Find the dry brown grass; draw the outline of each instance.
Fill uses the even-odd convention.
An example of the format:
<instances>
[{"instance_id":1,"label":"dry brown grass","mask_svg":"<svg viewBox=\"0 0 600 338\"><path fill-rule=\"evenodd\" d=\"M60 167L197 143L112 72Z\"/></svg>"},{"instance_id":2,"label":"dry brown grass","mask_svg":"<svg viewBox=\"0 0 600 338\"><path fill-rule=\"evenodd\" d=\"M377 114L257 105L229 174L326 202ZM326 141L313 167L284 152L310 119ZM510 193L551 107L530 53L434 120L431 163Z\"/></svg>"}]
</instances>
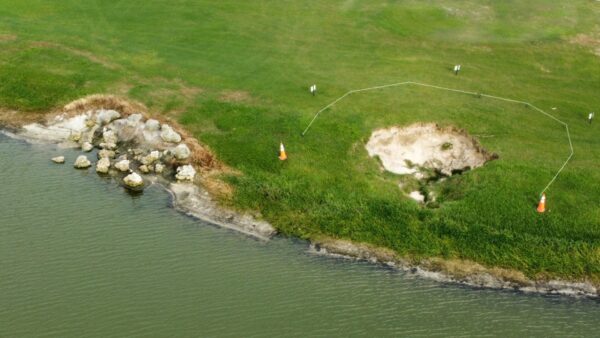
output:
<instances>
[{"instance_id":1,"label":"dry brown grass","mask_svg":"<svg viewBox=\"0 0 600 338\"><path fill-rule=\"evenodd\" d=\"M508 282L522 286L527 286L532 285L533 281L527 278L522 272L514 270L495 267L489 268L469 260L455 259L433 258L418 260L411 257L401 257L392 250L387 248L379 247L363 243L356 243L346 240L337 239L329 237L321 237L312 241L321 247L326 249L330 252L362 259L370 259L375 258L380 262L393 262L400 266L410 268L419 266L427 270L435 272L440 272L449 277L458 280L463 280L470 276L482 275L487 274L503 281Z\"/></svg>"},{"instance_id":2,"label":"dry brown grass","mask_svg":"<svg viewBox=\"0 0 600 338\"><path fill-rule=\"evenodd\" d=\"M0 109L0 126L4 128L15 130L26 124L35 123L40 123L45 121L45 114L35 113L24 113L12 110L4 110Z\"/></svg>"},{"instance_id":3,"label":"dry brown grass","mask_svg":"<svg viewBox=\"0 0 600 338\"><path fill-rule=\"evenodd\" d=\"M98 56L88 51L83 50L63 45L58 43L43 41L37 41L30 44L33 47L46 48L50 48L64 51L87 59L91 62L101 65L106 68L115 70L116 69L123 69L120 65L113 63L106 59Z\"/></svg>"},{"instance_id":4,"label":"dry brown grass","mask_svg":"<svg viewBox=\"0 0 600 338\"><path fill-rule=\"evenodd\" d=\"M135 113L147 111L147 108L141 103L128 100L124 98L112 95L98 94L93 94L71 102L63 107L63 112L69 114L80 114L90 110L99 109L112 109L120 112L126 115L129 115Z\"/></svg>"},{"instance_id":5,"label":"dry brown grass","mask_svg":"<svg viewBox=\"0 0 600 338\"><path fill-rule=\"evenodd\" d=\"M532 283L522 272L514 270L495 267L493 268L488 268L472 261L457 259L452 259L432 258L419 263L429 270L441 272L456 279L463 279L469 276L480 274L488 274L501 280L524 286L532 284Z\"/></svg>"},{"instance_id":6,"label":"dry brown grass","mask_svg":"<svg viewBox=\"0 0 600 338\"><path fill-rule=\"evenodd\" d=\"M231 91L227 90L221 92L219 98L219 100L226 102L235 102L233 103L242 102L246 102L251 100L251 96L248 92L244 91Z\"/></svg>"},{"instance_id":7,"label":"dry brown grass","mask_svg":"<svg viewBox=\"0 0 600 338\"><path fill-rule=\"evenodd\" d=\"M591 49L593 53L599 56L600 56L600 37L592 36L594 35L584 34L583 33L577 35L573 37L569 40L571 43L585 47Z\"/></svg>"},{"instance_id":8,"label":"dry brown grass","mask_svg":"<svg viewBox=\"0 0 600 338\"><path fill-rule=\"evenodd\" d=\"M17 35L11 34L0 34L0 42L8 42L15 41L17 39Z\"/></svg>"},{"instance_id":9,"label":"dry brown grass","mask_svg":"<svg viewBox=\"0 0 600 338\"><path fill-rule=\"evenodd\" d=\"M201 180L202 186L214 197L221 202L229 202L233 198L235 191L233 187L225 182L219 178L220 173L213 171L213 172L203 176Z\"/></svg>"},{"instance_id":10,"label":"dry brown grass","mask_svg":"<svg viewBox=\"0 0 600 338\"><path fill-rule=\"evenodd\" d=\"M148 79L133 76L128 79L132 82L119 83L112 88L111 92L119 93L121 95L127 96L132 89L139 85L151 88L150 90L143 92L144 100L150 109L165 115L175 118L193 106L196 102L197 97L205 91L201 88L192 86L180 79L171 79L156 77Z\"/></svg>"},{"instance_id":11,"label":"dry brown grass","mask_svg":"<svg viewBox=\"0 0 600 338\"><path fill-rule=\"evenodd\" d=\"M365 243L357 243L346 240L332 238L330 237L322 237L312 241L316 244L326 249L330 252L361 259L370 259L374 258L381 262L397 262L401 260L403 264L405 263L393 250L382 247L378 247Z\"/></svg>"}]
</instances>

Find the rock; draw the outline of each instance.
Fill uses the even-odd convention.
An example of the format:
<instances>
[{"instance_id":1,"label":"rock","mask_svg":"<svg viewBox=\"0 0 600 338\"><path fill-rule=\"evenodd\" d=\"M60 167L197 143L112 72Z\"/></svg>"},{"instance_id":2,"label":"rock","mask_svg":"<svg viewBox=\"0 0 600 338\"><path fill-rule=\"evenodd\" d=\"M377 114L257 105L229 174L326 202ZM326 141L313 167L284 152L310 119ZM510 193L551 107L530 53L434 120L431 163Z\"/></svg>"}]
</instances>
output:
<instances>
[{"instance_id":1,"label":"rock","mask_svg":"<svg viewBox=\"0 0 600 338\"><path fill-rule=\"evenodd\" d=\"M113 110L105 110L101 109L96 111L96 123L100 125L104 125L108 124L114 120L120 118L120 114L117 111Z\"/></svg>"},{"instance_id":2,"label":"rock","mask_svg":"<svg viewBox=\"0 0 600 338\"><path fill-rule=\"evenodd\" d=\"M155 166L154 171L158 174L164 173L163 172L165 168L165 166L164 165L160 163L156 163Z\"/></svg>"},{"instance_id":3,"label":"rock","mask_svg":"<svg viewBox=\"0 0 600 338\"><path fill-rule=\"evenodd\" d=\"M190 165L185 165L177 168L177 170L176 179L182 181L193 181L194 178L196 173L195 169Z\"/></svg>"},{"instance_id":4,"label":"rock","mask_svg":"<svg viewBox=\"0 0 600 338\"><path fill-rule=\"evenodd\" d=\"M85 122L85 126L89 128L91 128L97 125L96 122L96 120L92 119L91 120L88 116L88 118L86 118ZM90 113L89 111L88 113Z\"/></svg>"},{"instance_id":5,"label":"rock","mask_svg":"<svg viewBox=\"0 0 600 338\"><path fill-rule=\"evenodd\" d=\"M65 157L63 156L58 156L51 159L54 163L56 163L61 164L65 162Z\"/></svg>"},{"instance_id":6,"label":"rock","mask_svg":"<svg viewBox=\"0 0 600 338\"><path fill-rule=\"evenodd\" d=\"M144 128L142 132L142 135L144 142L150 145L157 145L162 143L160 128L160 124L157 120L151 119L146 121Z\"/></svg>"},{"instance_id":7,"label":"rock","mask_svg":"<svg viewBox=\"0 0 600 338\"><path fill-rule=\"evenodd\" d=\"M160 153L159 151L152 151L146 156L142 157L140 161L142 164L149 165L160 159L161 154Z\"/></svg>"},{"instance_id":8,"label":"rock","mask_svg":"<svg viewBox=\"0 0 600 338\"><path fill-rule=\"evenodd\" d=\"M175 158L179 160L183 160L187 159L191 155L191 151L190 150L186 144L180 144L171 150Z\"/></svg>"},{"instance_id":9,"label":"rock","mask_svg":"<svg viewBox=\"0 0 600 338\"><path fill-rule=\"evenodd\" d=\"M163 141L173 143L179 143L181 140L181 136L176 132L169 126L169 125L165 124L162 127L161 133L160 135L163 140Z\"/></svg>"},{"instance_id":10,"label":"rock","mask_svg":"<svg viewBox=\"0 0 600 338\"><path fill-rule=\"evenodd\" d=\"M158 131L160 128L160 122L154 119L150 119L146 121L145 126L145 130L150 131Z\"/></svg>"},{"instance_id":11,"label":"rock","mask_svg":"<svg viewBox=\"0 0 600 338\"><path fill-rule=\"evenodd\" d=\"M143 130L142 133L142 138L145 143L152 147L156 146L162 143L163 143L163 141L160 135L160 131L153 131Z\"/></svg>"},{"instance_id":12,"label":"rock","mask_svg":"<svg viewBox=\"0 0 600 338\"><path fill-rule=\"evenodd\" d=\"M81 139L82 135L82 131L72 131L70 137L69 135L69 140L73 141L74 142L79 142Z\"/></svg>"},{"instance_id":13,"label":"rock","mask_svg":"<svg viewBox=\"0 0 600 338\"><path fill-rule=\"evenodd\" d=\"M99 126L94 124L93 126L92 126L88 129L82 132L82 135L80 139L80 142L83 143L87 142L91 144L93 142L94 136L96 132L99 128Z\"/></svg>"},{"instance_id":14,"label":"rock","mask_svg":"<svg viewBox=\"0 0 600 338\"><path fill-rule=\"evenodd\" d=\"M88 143L87 141L82 144L81 149L85 152L89 152L93 149L93 145L89 142Z\"/></svg>"},{"instance_id":15,"label":"rock","mask_svg":"<svg viewBox=\"0 0 600 338\"><path fill-rule=\"evenodd\" d=\"M128 160L122 160L114 164L114 167L122 172L126 172L129 171L130 167L129 169L130 161Z\"/></svg>"},{"instance_id":16,"label":"rock","mask_svg":"<svg viewBox=\"0 0 600 338\"><path fill-rule=\"evenodd\" d=\"M126 176L123 180L124 184L128 187L133 188L137 188L143 186L144 183L142 177L138 174L134 172L132 172L132 173Z\"/></svg>"},{"instance_id":17,"label":"rock","mask_svg":"<svg viewBox=\"0 0 600 338\"><path fill-rule=\"evenodd\" d=\"M142 114L136 113L137 114L132 114L127 117L127 124L132 127L139 125L143 118Z\"/></svg>"},{"instance_id":18,"label":"rock","mask_svg":"<svg viewBox=\"0 0 600 338\"><path fill-rule=\"evenodd\" d=\"M105 149L111 150L115 150L117 147L118 146L114 143L106 143L104 142L99 144L100 148Z\"/></svg>"},{"instance_id":19,"label":"rock","mask_svg":"<svg viewBox=\"0 0 600 338\"><path fill-rule=\"evenodd\" d=\"M104 157L99 160L96 165L96 171L97 173L106 174L109 172L110 163L110 159L106 157Z\"/></svg>"},{"instance_id":20,"label":"rock","mask_svg":"<svg viewBox=\"0 0 600 338\"><path fill-rule=\"evenodd\" d=\"M114 158L116 154L115 155L115 151L110 150L106 149L103 149L98 152L98 157L99 159L104 158Z\"/></svg>"},{"instance_id":21,"label":"rock","mask_svg":"<svg viewBox=\"0 0 600 338\"><path fill-rule=\"evenodd\" d=\"M409 194L409 196L410 198L420 203L423 203L425 200L425 196L419 191L414 191Z\"/></svg>"},{"instance_id":22,"label":"rock","mask_svg":"<svg viewBox=\"0 0 600 338\"><path fill-rule=\"evenodd\" d=\"M74 167L78 169L83 169L87 168L91 166L91 162L89 161L85 155L81 155L79 156L78 156L74 164Z\"/></svg>"},{"instance_id":23,"label":"rock","mask_svg":"<svg viewBox=\"0 0 600 338\"><path fill-rule=\"evenodd\" d=\"M118 143L118 138L116 134L113 130L108 129L103 131L103 137L104 143L110 143L114 144Z\"/></svg>"},{"instance_id":24,"label":"rock","mask_svg":"<svg viewBox=\"0 0 600 338\"><path fill-rule=\"evenodd\" d=\"M138 138L141 128L139 125L131 125L130 119L119 119L112 122L110 126L115 132L119 141L126 142L133 141Z\"/></svg>"},{"instance_id":25,"label":"rock","mask_svg":"<svg viewBox=\"0 0 600 338\"><path fill-rule=\"evenodd\" d=\"M139 168L139 169L142 173L147 174L150 172L152 167L150 167L147 165L141 165Z\"/></svg>"}]
</instances>

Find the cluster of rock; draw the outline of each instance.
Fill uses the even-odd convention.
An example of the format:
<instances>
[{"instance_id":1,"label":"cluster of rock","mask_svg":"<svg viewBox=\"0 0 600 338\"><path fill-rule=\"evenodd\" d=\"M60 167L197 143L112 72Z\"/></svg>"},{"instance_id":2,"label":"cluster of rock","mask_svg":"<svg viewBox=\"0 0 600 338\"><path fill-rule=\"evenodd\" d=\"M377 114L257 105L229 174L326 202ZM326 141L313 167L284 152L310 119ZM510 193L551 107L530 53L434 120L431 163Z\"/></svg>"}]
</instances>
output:
<instances>
[{"instance_id":1,"label":"cluster of rock","mask_svg":"<svg viewBox=\"0 0 600 338\"><path fill-rule=\"evenodd\" d=\"M99 109L71 118L59 117L48 126L44 127L45 132L56 130L56 134L48 135L54 138L63 138L67 141L75 142L83 152L90 152L97 148L97 161L94 166L98 174L124 175L123 180L124 185L131 188L141 188L145 184L141 174L156 174L174 178L179 181L193 181L196 175L196 171L190 163L191 151L187 145L181 142L183 138L170 126L153 119L144 120L143 114L132 114L123 118L120 113L114 110ZM85 169L93 165L88 155L81 155L74 161L74 168ZM55 163L64 163L64 157L60 156L52 159ZM39 133L40 126L30 126L31 130Z\"/></svg>"}]
</instances>

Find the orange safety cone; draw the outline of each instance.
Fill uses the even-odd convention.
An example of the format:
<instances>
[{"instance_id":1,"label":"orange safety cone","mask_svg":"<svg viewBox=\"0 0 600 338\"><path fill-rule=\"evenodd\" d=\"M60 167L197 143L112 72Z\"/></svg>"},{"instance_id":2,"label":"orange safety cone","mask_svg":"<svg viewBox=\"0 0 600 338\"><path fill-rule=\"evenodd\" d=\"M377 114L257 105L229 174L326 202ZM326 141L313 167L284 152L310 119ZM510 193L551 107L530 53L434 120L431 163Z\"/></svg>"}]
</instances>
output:
<instances>
[{"instance_id":1,"label":"orange safety cone","mask_svg":"<svg viewBox=\"0 0 600 338\"><path fill-rule=\"evenodd\" d=\"M544 213L546 209L546 196L544 192L541 197L540 201L537 208L538 213Z\"/></svg>"},{"instance_id":2,"label":"orange safety cone","mask_svg":"<svg viewBox=\"0 0 600 338\"><path fill-rule=\"evenodd\" d=\"M287 159L287 157L283 143L280 143L280 153L279 158L282 162L283 161Z\"/></svg>"}]
</instances>

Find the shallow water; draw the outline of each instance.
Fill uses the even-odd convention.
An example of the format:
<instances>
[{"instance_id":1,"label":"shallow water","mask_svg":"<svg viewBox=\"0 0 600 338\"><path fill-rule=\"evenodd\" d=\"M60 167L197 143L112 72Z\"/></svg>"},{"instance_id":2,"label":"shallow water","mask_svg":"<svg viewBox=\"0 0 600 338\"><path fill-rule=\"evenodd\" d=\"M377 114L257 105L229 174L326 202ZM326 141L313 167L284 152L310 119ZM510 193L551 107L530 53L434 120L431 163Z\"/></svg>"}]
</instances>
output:
<instances>
[{"instance_id":1,"label":"shallow water","mask_svg":"<svg viewBox=\"0 0 600 338\"><path fill-rule=\"evenodd\" d=\"M256 336L466 336L598 336L600 331L600 303L596 300L521 294L513 292L475 289L437 283L374 265L314 255L308 252L306 243L279 237L267 243L184 216L170 207L169 195L158 186L152 186L139 196L130 196L114 181L98 177L93 170L77 171L71 165L78 152L45 145L30 145L0 135L0 333L0 337L50 336L56 337L221 336L251 337ZM62 153L67 157L67 164L57 166L48 159Z\"/></svg>"}]
</instances>

